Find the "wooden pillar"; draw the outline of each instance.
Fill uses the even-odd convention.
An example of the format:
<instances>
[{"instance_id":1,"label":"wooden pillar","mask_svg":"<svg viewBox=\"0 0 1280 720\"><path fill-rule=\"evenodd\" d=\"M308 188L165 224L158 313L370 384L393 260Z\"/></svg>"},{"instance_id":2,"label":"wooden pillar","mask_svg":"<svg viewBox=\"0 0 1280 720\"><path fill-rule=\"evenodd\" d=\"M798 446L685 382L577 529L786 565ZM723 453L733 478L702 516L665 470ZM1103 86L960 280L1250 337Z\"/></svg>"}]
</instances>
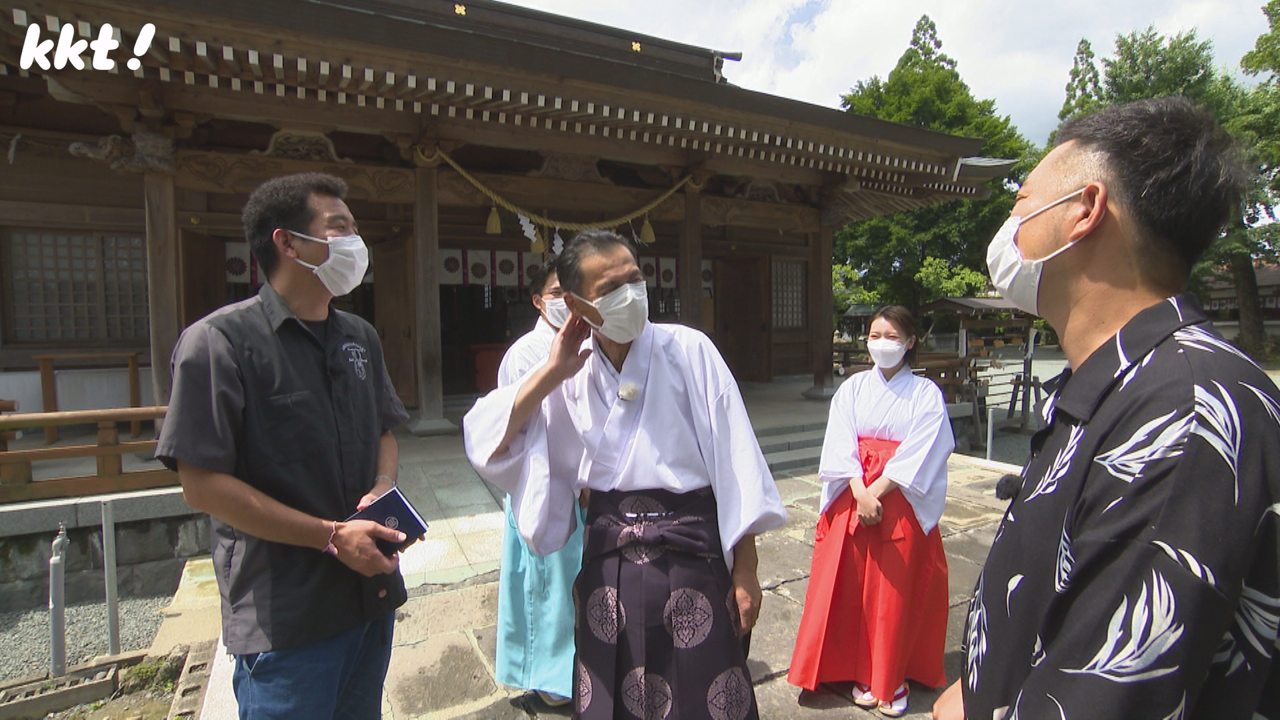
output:
<instances>
[{"instance_id":1,"label":"wooden pillar","mask_svg":"<svg viewBox=\"0 0 1280 720\"><path fill-rule=\"evenodd\" d=\"M834 322L834 305L831 281L834 227L824 224L817 233L809 233L811 252L809 267L808 319L811 332L810 346L812 350L814 386L802 394L812 399L829 398L834 395L835 387L832 367Z\"/></svg>"},{"instance_id":2,"label":"wooden pillar","mask_svg":"<svg viewBox=\"0 0 1280 720\"><path fill-rule=\"evenodd\" d=\"M147 274L149 309L150 352L154 405L168 405L171 387L171 356L182 327L180 314L178 244L174 178L170 174L159 172L147 172L144 177L145 221L147 249Z\"/></svg>"},{"instance_id":3,"label":"wooden pillar","mask_svg":"<svg viewBox=\"0 0 1280 720\"><path fill-rule=\"evenodd\" d=\"M414 230L413 236L414 280L414 298L416 314L415 371L417 375L419 415L409 426L410 432L417 436L438 435L456 432L459 428L443 416L442 355L438 266L439 242L439 220L437 200L437 166L416 167L415 176Z\"/></svg>"},{"instance_id":4,"label":"wooden pillar","mask_svg":"<svg viewBox=\"0 0 1280 720\"><path fill-rule=\"evenodd\" d=\"M680 323L704 330L709 329L702 327L703 314L702 309L702 261L701 212L701 196L698 190L685 185L685 212L680 238L678 260L679 278Z\"/></svg>"}]
</instances>

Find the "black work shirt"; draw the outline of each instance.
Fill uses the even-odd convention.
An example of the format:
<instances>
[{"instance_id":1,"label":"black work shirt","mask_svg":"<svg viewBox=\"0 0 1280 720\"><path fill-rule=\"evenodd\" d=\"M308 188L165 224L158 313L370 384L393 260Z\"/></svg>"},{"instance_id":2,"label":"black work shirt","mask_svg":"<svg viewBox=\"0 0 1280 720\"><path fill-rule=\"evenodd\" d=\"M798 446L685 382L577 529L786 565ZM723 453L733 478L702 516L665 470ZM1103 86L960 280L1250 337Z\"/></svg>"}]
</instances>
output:
<instances>
[{"instance_id":1,"label":"black work shirt","mask_svg":"<svg viewBox=\"0 0 1280 720\"><path fill-rule=\"evenodd\" d=\"M1043 413L1049 425L1032 439L1032 457L1023 472L1023 485L1000 526L968 614L962 676L968 718L1163 719L1280 719L1280 665L1275 662L1280 605L1280 393L1271 378L1216 333L1192 295L1180 295L1142 311L1079 367L1055 379Z\"/></svg>"},{"instance_id":2,"label":"black work shirt","mask_svg":"<svg viewBox=\"0 0 1280 720\"><path fill-rule=\"evenodd\" d=\"M182 333L173 354L173 389L156 454L171 469L179 460L198 468L232 475L286 505L322 519L341 520L355 512L357 501L375 485L381 434L408 419L386 372L380 342L373 328L359 317L330 308L322 342L295 317L271 285L264 285L256 297L225 307L194 323ZM240 531L215 518L211 519L213 560L222 598L223 637L230 653L243 654L296 647L337 635L363 622L381 618L406 601L405 587L399 572L366 578L317 549L265 541Z\"/></svg>"}]
</instances>

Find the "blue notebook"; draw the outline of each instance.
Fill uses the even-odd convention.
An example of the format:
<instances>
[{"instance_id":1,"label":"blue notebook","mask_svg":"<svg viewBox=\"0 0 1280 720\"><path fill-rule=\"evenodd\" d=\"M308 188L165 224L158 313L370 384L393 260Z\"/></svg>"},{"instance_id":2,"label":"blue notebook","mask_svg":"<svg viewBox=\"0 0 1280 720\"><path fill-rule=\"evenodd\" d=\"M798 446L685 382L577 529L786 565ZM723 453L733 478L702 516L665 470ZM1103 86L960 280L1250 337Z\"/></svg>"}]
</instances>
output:
<instances>
[{"instance_id":1,"label":"blue notebook","mask_svg":"<svg viewBox=\"0 0 1280 720\"><path fill-rule=\"evenodd\" d=\"M379 549L388 556L395 554L424 534L428 526L413 506L397 487L394 486L364 509L350 516L347 521L362 519L375 521L389 528L403 532L406 537L404 541L396 543L380 539L376 540Z\"/></svg>"}]
</instances>

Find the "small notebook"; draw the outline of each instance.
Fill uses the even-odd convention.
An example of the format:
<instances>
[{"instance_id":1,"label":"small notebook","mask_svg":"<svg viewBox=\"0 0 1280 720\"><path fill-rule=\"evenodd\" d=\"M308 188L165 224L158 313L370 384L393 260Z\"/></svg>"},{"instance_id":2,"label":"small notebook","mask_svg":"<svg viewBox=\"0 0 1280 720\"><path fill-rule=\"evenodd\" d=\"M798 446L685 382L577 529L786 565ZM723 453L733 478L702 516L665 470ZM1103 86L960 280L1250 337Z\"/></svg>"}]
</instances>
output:
<instances>
[{"instance_id":1,"label":"small notebook","mask_svg":"<svg viewBox=\"0 0 1280 720\"><path fill-rule=\"evenodd\" d=\"M396 543L380 539L376 540L379 549L388 556L395 554L424 534L428 526L417 511L397 487L393 486L390 490L380 496L366 508L350 516L347 521L362 519L375 521L387 527L405 533L405 541Z\"/></svg>"}]
</instances>

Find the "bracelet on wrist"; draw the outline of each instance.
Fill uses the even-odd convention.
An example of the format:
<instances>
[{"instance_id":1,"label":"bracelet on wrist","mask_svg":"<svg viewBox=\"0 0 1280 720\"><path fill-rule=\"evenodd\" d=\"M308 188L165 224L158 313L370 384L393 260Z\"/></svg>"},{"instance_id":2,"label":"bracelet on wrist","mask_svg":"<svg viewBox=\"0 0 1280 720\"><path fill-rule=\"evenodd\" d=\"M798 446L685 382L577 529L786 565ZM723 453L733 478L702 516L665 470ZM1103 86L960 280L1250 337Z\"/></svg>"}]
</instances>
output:
<instances>
[{"instance_id":1,"label":"bracelet on wrist","mask_svg":"<svg viewBox=\"0 0 1280 720\"><path fill-rule=\"evenodd\" d=\"M397 481L393 478L387 475L379 475L375 477L375 483L380 480L384 479L391 483L393 486L397 485Z\"/></svg>"},{"instance_id":2,"label":"bracelet on wrist","mask_svg":"<svg viewBox=\"0 0 1280 720\"><path fill-rule=\"evenodd\" d=\"M333 543L333 540L336 535L337 529L337 521L331 521L331 531L327 541L325 548L321 551L336 557L338 555L338 551L336 547Z\"/></svg>"}]
</instances>

